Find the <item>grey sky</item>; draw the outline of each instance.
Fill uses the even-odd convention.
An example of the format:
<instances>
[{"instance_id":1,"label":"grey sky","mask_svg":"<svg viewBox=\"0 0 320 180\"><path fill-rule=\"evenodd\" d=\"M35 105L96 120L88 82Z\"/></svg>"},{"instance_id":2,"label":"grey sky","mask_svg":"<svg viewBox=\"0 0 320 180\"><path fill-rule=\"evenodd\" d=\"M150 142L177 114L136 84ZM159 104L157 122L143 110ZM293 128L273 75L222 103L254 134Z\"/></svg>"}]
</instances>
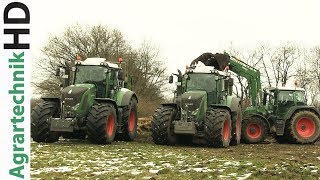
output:
<instances>
[{"instance_id":1,"label":"grey sky","mask_svg":"<svg viewBox=\"0 0 320 180\"><path fill-rule=\"evenodd\" d=\"M260 43L267 43L275 46L288 41L297 42L309 46L320 44L320 27L318 19L320 15L320 1L274 0L263 1L255 0L225 0L221 1L209 0L188 1L184 0L157 0L119 0L115 1L101 0L82 1L71 0L65 1L59 0L53 1L43 0L33 2L31 9L32 25L32 54L37 58L40 54L39 49L45 44L50 35L62 32L67 25L78 23L86 25L94 25L100 23L120 30L132 44L137 45L145 39L153 42L160 50L161 55L168 66L169 72L175 71L178 67L182 69L192 60L204 52L220 52L224 50L232 43L236 46L243 49L255 47Z\"/></svg>"}]
</instances>

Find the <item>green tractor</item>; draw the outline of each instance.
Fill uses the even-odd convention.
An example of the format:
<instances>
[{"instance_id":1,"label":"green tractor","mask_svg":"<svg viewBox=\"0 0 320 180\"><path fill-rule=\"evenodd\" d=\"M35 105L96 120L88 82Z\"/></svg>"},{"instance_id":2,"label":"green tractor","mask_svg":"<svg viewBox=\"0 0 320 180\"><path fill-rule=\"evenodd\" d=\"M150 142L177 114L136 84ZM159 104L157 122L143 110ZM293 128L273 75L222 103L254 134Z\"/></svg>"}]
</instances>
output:
<instances>
[{"instance_id":1,"label":"green tractor","mask_svg":"<svg viewBox=\"0 0 320 180\"><path fill-rule=\"evenodd\" d=\"M232 56L229 60L228 66L234 73L247 79L249 86L249 95L251 99L251 105L244 110L242 128L242 140L246 143L259 143L265 140L266 136L270 133L275 135L276 140L280 143L298 143L300 144L313 143L320 137L320 113L315 107L307 105L305 98L305 91L301 88L284 88L286 87L261 89L260 71L251 66Z\"/></svg>"},{"instance_id":2,"label":"green tractor","mask_svg":"<svg viewBox=\"0 0 320 180\"><path fill-rule=\"evenodd\" d=\"M137 131L137 106L138 100L136 94L125 87L130 86L131 82L127 82L124 72L121 67L121 62L118 64L108 62L103 58L88 58L83 61L77 60L71 69L66 62L66 67L58 69L56 75L60 75L64 81L61 92L61 97L57 98L53 98L49 97L43 98L43 102L39 104L32 110L31 117L31 135L34 141L39 142L45 142L50 143L58 141L60 136L67 138L85 139L87 137L90 142L97 144L105 144L110 143L114 140L115 136L121 139L131 141L136 137Z\"/></svg>"},{"instance_id":3,"label":"green tractor","mask_svg":"<svg viewBox=\"0 0 320 180\"><path fill-rule=\"evenodd\" d=\"M320 137L320 112L314 107L308 106L305 97L305 90L301 88L290 88L280 87L278 88L269 88L264 90L263 97L263 101L261 106L252 106L246 109L244 113L244 120L242 132L244 142L249 143L258 143L264 141L268 133L270 132L274 134L276 139L279 143L298 143L300 144L313 143Z\"/></svg>"},{"instance_id":4,"label":"green tractor","mask_svg":"<svg viewBox=\"0 0 320 180\"><path fill-rule=\"evenodd\" d=\"M212 67L206 66L199 62L197 66L191 66L184 75L178 70L179 74L174 74L169 77L169 83L173 83L173 75L177 76L176 89L173 103L166 103L161 105L154 113L151 127L153 140L155 144L165 145L166 144L175 144L183 141L186 143L204 143L209 146L218 147L226 147L230 145L235 145L240 143L241 133L241 110L238 98L232 95L233 80L226 71L220 71Z\"/></svg>"}]
</instances>

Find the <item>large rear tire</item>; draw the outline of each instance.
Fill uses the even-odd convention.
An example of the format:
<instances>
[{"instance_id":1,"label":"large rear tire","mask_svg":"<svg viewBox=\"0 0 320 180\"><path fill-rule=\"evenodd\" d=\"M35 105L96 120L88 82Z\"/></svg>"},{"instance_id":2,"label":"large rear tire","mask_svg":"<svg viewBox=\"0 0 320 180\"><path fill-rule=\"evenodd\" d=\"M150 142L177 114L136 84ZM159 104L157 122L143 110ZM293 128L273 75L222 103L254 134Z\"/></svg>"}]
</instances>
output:
<instances>
[{"instance_id":1,"label":"large rear tire","mask_svg":"<svg viewBox=\"0 0 320 180\"><path fill-rule=\"evenodd\" d=\"M126 107L123 113L123 119L124 125L123 130L124 140L129 141L133 141L137 135L137 120L138 122L137 113L137 100L134 98L132 98L130 102L128 107Z\"/></svg>"},{"instance_id":2,"label":"large rear tire","mask_svg":"<svg viewBox=\"0 0 320 180\"><path fill-rule=\"evenodd\" d=\"M230 142L230 146L231 144L232 146L240 144L241 136L242 119L242 113L241 106L239 106L237 111L232 117L232 134Z\"/></svg>"},{"instance_id":3,"label":"large rear tire","mask_svg":"<svg viewBox=\"0 0 320 180\"><path fill-rule=\"evenodd\" d=\"M309 111L300 111L296 113L295 113L291 119L287 121L285 129L285 134L289 141L289 142L293 143L304 144L314 143L319 138L320 134L320 123L319 116L313 112Z\"/></svg>"},{"instance_id":4,"label":"large rear tire","mask_svg":"<svg viewBox=\"0 0 320 180\"><path fill-rule=\"evenodd\" d=\"M50 131L50 129L51 123L49 119L53 117L58 117L58 111L59 107L58 103L54 102L44 101L46 102L41 103L35 107L32 111L31 116L31 137L32 137L34 141L39 142L53 143L59 140L59 135L61 135L57 132Z\"/></svg>"},{"instance_id":5,"label":"large rear tire","mask_svg":"<svg viewBox=\"0 0 320 180\"><path fill-rule=\"evenodd\" d=\"M152 137L155 144L163 145L170 144L175 144L176 142L176 136L173 131L173 126L172 122L177 112L175 108L173 107L168 107L162 106L155 111L151 125L151 127Z\"/></svg>"},{"instance_id":6,"label":"large rear tire","mask_svg":"<svg viewBox=\"0 0 320 180\"><path fill-rule=\"evenodd\" d=\"M110 104L95 104L90 110L87 118L87 122L86 126L87 130L88 138L89 141L95 144L107 144L111 143L114 139L116 133L117 127L117 117L115 108Z\"/></svg>"},{"instance_id":7,"label":"large rear tire","mask_svg":"<svg viewBox=\"0 0 320 180\"><path fill-rule=\"evenodd\" d=\"M244 119L242 125L242 129L241 136L242 134L242 139L245 143L250 144L259 143L265 140L267 133L268 129L268 125L266 124L264 120L259 117L255 116L253 116L246 119Z\"/></svg>"},{"instance_id":8,"label":"large rear tire","mask_svg":"<svg viewBox=\"0 0 320 180\"><path fill-rule=\"evenodd\" d=\"M228 147L230 143L231 135L231 121L230 114L227 110L221 109L209 109L206 113L206 117L204 123L205 126L204 131L205 136L207 143L208 146L213 147Z\"/></svg>"}]
</instances>

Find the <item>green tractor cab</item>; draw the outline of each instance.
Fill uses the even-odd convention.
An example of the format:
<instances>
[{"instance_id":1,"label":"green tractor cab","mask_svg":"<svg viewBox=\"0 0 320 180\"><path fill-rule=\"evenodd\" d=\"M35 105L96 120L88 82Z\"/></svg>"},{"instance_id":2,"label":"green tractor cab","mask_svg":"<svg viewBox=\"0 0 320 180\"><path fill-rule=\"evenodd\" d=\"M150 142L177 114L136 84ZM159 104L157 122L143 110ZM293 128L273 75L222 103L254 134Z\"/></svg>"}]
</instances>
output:
<instances>
[{"instance_id":1,"label":"green tractor cab","mask_svg":"<svg viewBox=\"0 0 320 180\"><path fill-rule=\"evenodd\" d=\"M188 69L183 76L180 71L175 75L178 77L177 86L174 99L172 103L162 104L156 111L153 116L152 125L152 133L153 141L157 144L174 144L183 141L188 143L192 142L197 143L205 143L209 146L220 147L226 147L230 145L234 145L240 143L241 131L241 109L239 105L239 99L232 95L233 80L226 71L220 71L211 67L198 63L199 64ZM173 83L173 76L169 76L169 83Z\"/></svg>"},{"instance_id":2,"label":"green tractor cab","mask_svg":"<svg viewBox=\"0 0 320 180\"><path fill-rule=\"evenodd\" d=\"M61 135L65 138L74 138L83 139L87 137L92 143L103 144L112 142L116 136L126 140L133 140L137 132L137 106L138 100L136 94L125 87L126 82L121 65L108 62L103 58L89 58L83 61L76 61L74 66L71 68L67 66L64 69L65 73L61 76L64 79L61 92L61 97L57 98L41 98L45 101L38 105L32 110L31 119L31 135L34 141L39 142L53 142L57 141ZM57 70L57 75L60 75L60 70Z\"/></svg>"}]
</instances>

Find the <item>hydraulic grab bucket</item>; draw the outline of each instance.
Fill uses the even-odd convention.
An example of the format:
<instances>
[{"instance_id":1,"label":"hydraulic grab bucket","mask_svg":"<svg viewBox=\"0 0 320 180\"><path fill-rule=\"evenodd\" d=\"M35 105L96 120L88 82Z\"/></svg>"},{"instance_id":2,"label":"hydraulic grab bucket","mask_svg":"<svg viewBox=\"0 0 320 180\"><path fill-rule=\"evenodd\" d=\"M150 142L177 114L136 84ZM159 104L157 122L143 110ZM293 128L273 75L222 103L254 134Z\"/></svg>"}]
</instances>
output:
<instances>
[{"instance_id":1,"label":"hydraulic grab bucket","mask_svg":"<svg viewBox=\"0 0 320 180\"><path fill-rule=\"evenodd\" d=\"M192 61L190 65L191 67L196 65L199 61L203 63L204 65L209 66L214 66L214 68L221 71L224 70L229 63L230 61L230 56L227 54L218 53L214 54L210 53L204 53L197 58Z\"/></svg>"}]
</instances>

